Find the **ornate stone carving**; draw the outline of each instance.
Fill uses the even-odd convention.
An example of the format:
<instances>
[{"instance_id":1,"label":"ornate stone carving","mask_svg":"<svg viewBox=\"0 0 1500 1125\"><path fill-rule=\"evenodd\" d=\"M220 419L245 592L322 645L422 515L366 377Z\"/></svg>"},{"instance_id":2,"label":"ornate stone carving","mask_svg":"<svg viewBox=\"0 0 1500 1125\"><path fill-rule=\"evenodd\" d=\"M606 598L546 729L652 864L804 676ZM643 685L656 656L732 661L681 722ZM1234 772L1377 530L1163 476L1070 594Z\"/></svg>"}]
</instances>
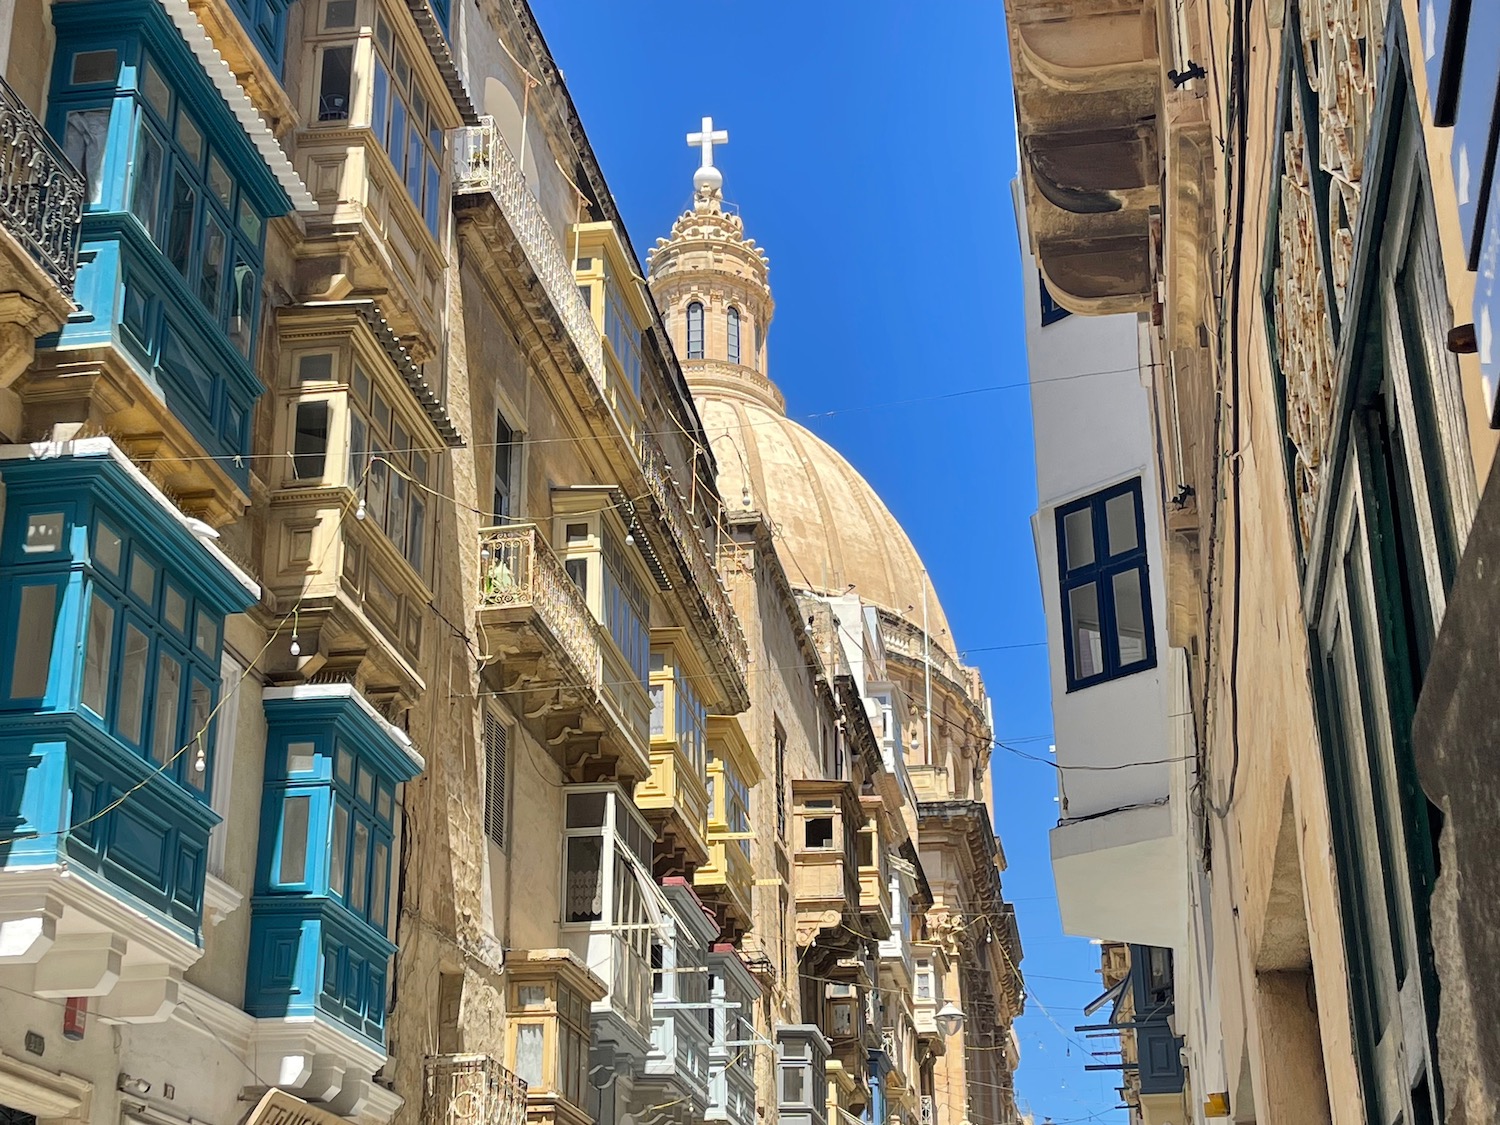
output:
<instances>
[{"instance_id":1,"label":"ornate stone carving","mask_svg":"<svg viewBox=\"0 0 1500 1125\"><path fill-rule=\"evenodd\" d=\"M1330 178L1328 199L1330 262L1338 307L1342 313L1353 267L1354 244L1365 159L1377 97L1375 74L1383 37L1381 6L1377 0L1303 0L1301 7L1301 36L1308 84L1316 98L1318 110L1318 162Z\"/></svg>"},{"instance_id":2,"label":"ornate stone carving","mask_svg":"<svg viewBox=\"0 0 1500 1125\"><path fill-rule=\"evenodd\" d=\"M1308 160L1308 146L1300 101L1292 98L1290 127L1284 134L1278 229L1278 253L1274 281L1274 319L1279 365L1284 377L1285 434L1292 447L1291 483L1302 544L1308 543L1317 505L1323 451L1332 405L1334 360L1330 317L1319 245L1319 229Z\"/></svg>"}]
</instances>

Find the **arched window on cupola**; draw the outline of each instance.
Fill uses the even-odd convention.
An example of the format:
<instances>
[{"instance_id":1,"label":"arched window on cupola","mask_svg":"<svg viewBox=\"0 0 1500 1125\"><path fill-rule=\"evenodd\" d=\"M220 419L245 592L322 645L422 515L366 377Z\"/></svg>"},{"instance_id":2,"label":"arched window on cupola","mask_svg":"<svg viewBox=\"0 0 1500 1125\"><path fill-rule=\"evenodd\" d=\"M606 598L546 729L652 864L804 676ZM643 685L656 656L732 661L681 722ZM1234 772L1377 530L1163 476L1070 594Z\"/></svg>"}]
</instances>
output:
<instances>
[{"instance_id":1,"label":"arched window on cupola","mask_svg":"<svg viewBox=\"0 0 1500 1125\"><path fill-rule=\"evenodd\" d=\"M730 363L737 364L741 363L741 338L740 334L741 320L739 311L736 307L730 306L727 312L727 337L728 359Z\"/></svg>"},{"instance_id":2,"label":"arched window on cupola","mask_svg":"<svg viewBox=\"0 0 1500 1125\"><path fill-rule=\"evenodd\" d=\"M704 359L704 308L701 302L693 301L687 306L687 359Z\"/></svg>"}]
</instances>

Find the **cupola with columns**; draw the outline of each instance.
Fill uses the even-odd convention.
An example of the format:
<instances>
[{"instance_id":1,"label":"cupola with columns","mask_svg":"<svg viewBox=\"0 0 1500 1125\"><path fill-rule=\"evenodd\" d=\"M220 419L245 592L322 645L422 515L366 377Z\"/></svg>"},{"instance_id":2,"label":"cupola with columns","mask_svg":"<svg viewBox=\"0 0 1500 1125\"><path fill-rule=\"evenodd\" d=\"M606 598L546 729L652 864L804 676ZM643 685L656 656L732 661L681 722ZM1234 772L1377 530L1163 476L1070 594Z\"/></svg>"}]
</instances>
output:
<instances>
[{"instance_id":1,"label":"cupola with columns","mask_svg":"<svg viewBox=\"0 0 1500 1125\"><path fill-rule=\"evenodd\" d=\"M701 131L688 135L688 144L701 150L702 161L693 178L693 205L675 221L669 238L659 239L648 255L652 289L670 333L678 358L693 369L689 379L709 386L718 378L742 386L746 381L763 382L770 394L777 394L767 381L765 338L774 307L768 283L769 262L764 251L745 236L742 218L723 209L722 174L713 164L713 146L728 143L728 132L714 129L711 117L703 119Z\"/></svg>"}]
</instances>

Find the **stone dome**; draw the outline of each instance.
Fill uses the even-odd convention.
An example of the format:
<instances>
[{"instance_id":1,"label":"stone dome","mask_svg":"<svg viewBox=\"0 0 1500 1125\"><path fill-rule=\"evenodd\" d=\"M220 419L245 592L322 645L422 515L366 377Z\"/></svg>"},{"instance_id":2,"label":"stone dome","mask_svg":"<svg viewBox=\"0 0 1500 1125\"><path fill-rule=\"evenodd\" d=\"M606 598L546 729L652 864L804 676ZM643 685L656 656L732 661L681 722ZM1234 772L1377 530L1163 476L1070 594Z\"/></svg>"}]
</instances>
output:
<instances>
[{"instance_id":1,"label":"stone dome","mask_svg":"<svg viewBox=\"0 0 1500 1125\"><path fill-rule=\"evenodd\" d=\"M692 365L685 371L717 464L720 493L727 509L741 509L748 490L749 508L763 514L770 524L777 552L793 586L820 593L840 595L852 584L860 599L922 628L924 586L928 629L932 645L956 657L957 650L936 592L908 535L869 483L838 451L785 414L783 400L774 385L744 368L724 372L714 364Z\"/></svg>"},{"instance_id":2,"label":"stone dome","mask_svg":"<svg viewBox=\"0 0 1500 1125\"><path fill-rule=\"evenodd\" d=\"M724 210L720 176L707 183L695 179L693 207L678 217L669 237L658 239L648 255L650 284L694 398L717 466L720 495L730 511L747 506L768 519L779 558L793 586L835 596L849 591L921 631L925 601L927 631L933 647L956 659L957 650L940 604L910 538L869 484L835 449L786 416L784 398L769 377L766 333L773 311L767 254L746 233L740 216Z\"/></svg>"}]
</instances>

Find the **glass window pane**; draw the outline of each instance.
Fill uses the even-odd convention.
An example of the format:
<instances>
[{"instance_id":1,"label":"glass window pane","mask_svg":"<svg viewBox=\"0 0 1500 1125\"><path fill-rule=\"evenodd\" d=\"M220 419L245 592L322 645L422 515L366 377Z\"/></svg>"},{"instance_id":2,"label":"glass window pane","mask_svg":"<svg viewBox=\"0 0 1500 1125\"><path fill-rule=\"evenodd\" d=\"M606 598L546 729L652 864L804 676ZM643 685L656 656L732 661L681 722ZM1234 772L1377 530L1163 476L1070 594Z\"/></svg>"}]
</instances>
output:
<instances>
[{"instance_id":1,"label":"glass window pane","mask_svg":"<svg viewBox=\"0 0 1500 1125\"><path fill-rule=\"evenodd\" d=\"M277 877L281 884L300 884L306 882L306 862L308 847L308 832L310 816L310 796L291 796L284 801L280 860Z\"/></svg>"},{"instance_id":2,"label":"glass window pane","mask_svg":"<svg viewBox=\"0 0 1500 1125\"><path fill-rule=\"evenodd\" d=\"M517 1025L516 1054L514 1062L514 1073L530 1086L543 1086L543 1026L535 1023L526 1023Z\"/></svg>"},{"instance_id":3,"label":"glass window pane","mask_svg":"<svg viewBox=\"0 0 1500 1125\"><path fill-rule=\"evenodd\" d=\"M14 699L40 698L46 695L49 683L57 588L49 584L24 587L21 592L16 636L38 642L24 657L18 645L12 652L13 670L10 696ZM99 701L95 710L102 715L104 694L107 689L107 670L109 655L106 641L103 657L105 671L98 676ZM93 618L91 614L88 651L91 657L95 648ZM112 629L113 618L111 613L105 633ZM108 605L95 599L96 605ZM85 689L87 693L88 681L86 672Z\"/></svg>"},{"instance_id":4,"label":"glass window pane","mask_svg":"<svg viewBox=\"0 0 1500 1125\"><path fill-rule=\"evenodd\" d=\"M133 624L126 624L120 672L120 689L116 715L116 729L122 737L135 744L141 743L145 703L146 680L149 657L149 638Z\"/></svg>"},{"instance_id":5,"label":"glass window pane","mask_svg":"<svg viewBox=\"0 0 1500 1125\"><path fill-rule=\"evenodd\" d=\"M169 208L168 222L164 252L171 263L184 277L188 274L192 252L196 201L196 193L186 178L180 173L174 173Z\"/></svg>"},{"instance_id":6,"label":"glass window pane","mask_svg":"<svg viewBox=\"0 0 1500 1125\"><path fill-rule=\"evenodd\" d=\"M601 920L603 885L602 875L603 841L599 836L571 837L567 842L565 901L565 922L587 922Z\"/></svg>"},{"instance_id":7,"label":"glass window pane","mask_svg":"<svg viewBox=\"0 0 1500 1125\"><path fill-rule=\"evenodd\" d=\"M388 116L390 100L389 93L389 74L384 62L377 58L374 65L374 73L371 120L371 127L379 144L383 149L387 147L388 127Z\"/></svg>"},{"instance_id":8,"label":"glass window pane","mask_svg":"<svg viewBox=\"0 0 1500 1125\"><path fill-rule=\"evenodd\" d=\"M1064 564L1067 571L1092 564L1095 560L1092 525L1092 511L1089 507L1066 514L1064 518L1064 527L1065 545Z\"/></svg>"},{"instance_id":9,"label":"glass window pane","mask_svg":"<svg viewBox=\"0 0 1500 1125\"><path fill-rule=\"evenodd\" d=\"M649 690L651 705L650 734L653 738L665 734L664 684L651 684Z\"/></svg>"},{"instance_id":10,"label":"glass window pane","mask_svg":"<svg viewBox=\"0 0 1500 1125\"><path fill-rule=\"evenodd\" d=\"M200 299L212 318L217 322L223 304L227 235L217 220L210 216L207 222L199 287Z\"/></svg>"},{"instance_id":11,"label":"glass window pane","mask_svg":"<svg viewBox=\"0 0 1500 1125\"><path fill-rule=\"evenodd\" d=\"M74 55L70 82L75 85L84 84L115 83L118 72L118 52L112 49L81 51Z\"/></svg>"},{"instance_id":12,"label":"glass window pane","mask_svg":"<svg viewBox=\"0 0 1500 1125\"><path fill-rule=\"evenodd\" d=\"M366 905L367 885L369 874L367 868L369 856L369 828L363 820L356 818L353 827L353 839L349 901L350 908L359 913L363 913Z\"/></svg>"},{"instance_id":13,"label":"glass window pane","mask_svg":"<svg viewBox=\"0 0 1500 1125\"><path fill-rule=\"evenodd\" d=\"M139 221L153 240L157 240L162 181L165 164L164 147L143 119L138 129L130 202L130 211Z\"/></svg>"},{"instance_id":14,"label":"glass window pane","mask_svg":"<svg viewBox=\"0 0 1500 1125\"><path fill-rule=\"evenodd\" d=\"M389 821L393 814L393 797L392 790L383 784L380 788L377 800L377 814L383 819Z\"/></svg>"},{"instance_id":15,"label":"glass window pane","mask_svg":"<svg viewBox=\"0 0 1500 1125\"><path fill-rule=\"evenodd\" d=\"M211 742L209 728L212 716L212 692L207 684L195 678L191 688L190 709L190 731L194 744L192 759L186 770L188 783L201 792L206 788L208 773L208 755Z\"/></svg>"},{"instance_id":16,"label":"glass window pane","mask_svg":"<svg viewBox=\"0 0 1500 1125\"><path fill-rule=\"evenodd\" d=\"M379 841L375 844L373 861L370 919L378 925L385 926L386 899L389 879L389 846L383 841Z\"/></svg>"},{"instance_id":17,"label":"glass window pane","mask_svg":"<svg viewBox=\"0 0 1500 1125\"><path fill-rule=\"evenodd\" d=\"M374 783L373 774L363 766L359 766L358 773L357 793L359 801L366 805L371 805L373 801Z\"/></svg>"},{"instance_id":18,"label":"glass window pane","mask_svg":"<svg viewBox=\"0 0 1500 1125\"><path fill-rule=\"evenodd\" d=\"M165 586L164 609L164 620L180 633L186 633L187 611L187 601L185 595L168 582Z\"/></svg>"},{"instance_id":19,"label":"glass window pane","mask_svg":"<svg viewBox=\"0 0 1500 1125\"><path fill-rule=\"evenodd\" d=\"M350 412L350 455L348 479L347 483L352 487L359 487L364 478L364 469L368 455L368 436L366 423L360 415ZM356 380L360 374L356 368Z\"/></svg>"},{"instance_id":20,"label":"glass window pane","mask_svg":"<svg viewBox=\"0 0 1500 1125\"><path fill-rule=\"evenodd\" d=\"M211 154L209 162L209 185L215 196L227 211L231 208L234 182L230 174L216 155Z\"/></svg>"},{"instance_id":21,"label":"glass window pane","mask_svg":"<svg viewBox=\"0 0 1500 1125\"><path fill-rule=\"evenodd\" d=\"M1147 654L1143 585L1145 574L1143 570L1133 569L1113 576L1114 613L1117 639L1117 658L1120 667L1146 660Z\"/></svg>"},{"instance_id":22,"label":"glass window pane","mask_svg":"<svg viewBox=\"0 0 1500 1125\"><path fill-rule=\"evenodd\" d=\"M111 604L94 593L91 602L85 649L85 662L81 702L101 718L106 715L115 613ZM55 589L50 587L30 587L23 591L22 620L23 635L45 635L50 629L50 616ZM48 622L40 628L41 620L31 621L32 611L27 600L34 594L46 594ZM20 694L13 683L12 696ZM27 692L27 696L39 695L43 692ZM17 682L21 678L18 667Z\"/></svg>"},{"instance_id":23,"label":"glass window pane","mask_svg":"<svg viewBox=\"0 0 1500 1125\"><path fill-rule=\"evenodd\" d=\"M334 355L326 352L301 355L297 362L297 377L299 382L321 382L332 381L333 377Z\"/></svg>"},{"instance_id":24,"label":"glass window pane","mask_svg":"<svg viewBox=\"0 0 1500 1125\"><path fill-rule=\"evenodd\" d=\"M259 214L251 204L242 196L238 209L237 223L240 230L251 244L259 248L263 222Z\"/></svg>"},{"instance_id":25,"label":"glass window pane","mask_svg":"<svg viewBox=\"0 0 1500 1125\"><path fill-rule=\"evenodd\" d=\"M568 798L566 826L570 828L601 827L604 822L607 795L602 792L570 794Z\"/></svg>"},{"instance_id":26,"label":"glass window pane","mask_svg":"<svg viewBox=\"0 0 1500 1125\"><path fill-rule=\"evenodd\" d=\"M219 632L217 621L204 611L199 610L196 616L195 644L198 650L211 657L218 657Z\"/></svg>"},{"instance_id":27,"label":"glass window pane","mask_svg":"<svg viewBox=\"0 0 1500 1125\"><path fill-rule=\"evenodd\" d=\"M318 120L322 122L348 120L350 113L350 99L353 46L339 46L325 49L323 53L319 98Z\"/></svg>"},{"instance_id":28,"label":"glass window pane","mask_svg":"<svg viewBox=\"0 0 1500 1125\"><path fill-rule=\"evenodd\" d=\"M782 1102L786 1104L799 1105L805 1103L805 1072L803 1067L784 1067L782 1071Z\"/></svg>"},{"instance_id":29,"label":"glass window pane","mask_svg":"<svg viewBox=\"0 0 1500 1125\"><path fill-rule=\"evenodd\" d=\"M293 459L294 477L299 480L319 480L324 476L329 424L329 405L326 400L300 402L296 408Z\"/></svg>"},{"instance_id":30,"label":"glass window pane","mask_svg":"<svg viewBox=\"0 0 1500 1125\"><path fill-rule=\"evenodd\" d=\"M408 526L408 481L398 472L392 471L389 475L389 517L386 525L388 536L398 551L405 557Z\"/></svg>"},{"instance_id":31,"label":"glass window pane","mask_svg":"<svg viewBox=\"0 0 1500 1125\"><path fill-rule=\"evenodd\" d=\"M326 0L324 8L324 26L328 29L345 28L354 27L357 11L356 0Z\"/></svg>"},{"instance_id":32,"label":"glass window pane","mask_svg":"<svg viewBox=\"0 0 1500 1125\"><path fill-rule=\"evenodd\" d=\"M227 329L228 335L242 356L249 357L255 320L258 277L256 270L237 254L231 282ZM241 216L245 213L242 205Z\"/></svg>"},{"instance_id":33,"label":"glass window pane","mask_svg":"<svg viewBox=\"0 0 1500 1125\"><path fill-rule=\"evenodd\" d=\"M336 754L336 776L338 781L346 786L352 784L353 774L353 762L352 755L340 744Z\"/></svg>"},{"instance_id":34,"label":"glass window pane","mask_svg":"<svg viewBox=\"0 0 1500 1125\"><path fill-rule=\"evenodd\" d=\"M132 594L148 606L155 606L156 566L138 552L131 557L129 587Z\"/></svg>"},{"instance_id":35,"label":"glass window pane","mask_svg":"<svg viewBox=\"0 0 1500 1125\"><path fill-rule=\"evenodd\" d=\"M289 743L287 747L287 770L289 774L294 773L309 772L314 768L315 756L315 743L307 741Z\"/></svg>"},{"instance_id":36,"label":"glass window pane","mask_svg":"<svg viewBox=\"0 0 1500 1125\"><path fill-rule=\"evenodd\" d=\"M83 175L86 185L86 201L90 204L97 204L101 202L102 176L110 114L109 108L70 111L65 117L63 147L70 160Z\"/></svg>"},{"instance_id":37,"label":"glass window pane","mask_svg":"<svg viewBox=\"0 0 1500 1125\"><path fill-rule=\"evenodd\" d=\"M203 153L203 140L201 132L189 116L179 109L176 129L178 142L189 158L194 167L201 168Z\"/></svg>"},{"instance_id":38,"label":"glass window pane","mask_svg":"<svg viewBox=\"0 0 1500 1125\"><path fill-rule=\"evenodd\" d=\"M335 797L331 846L330 869L330 891L341 898L346 896L346 868L349 822L348 808Z\"/></svg>"},{"instance_id":39,"label":"glass window pane","mask_svg":"<svg viewBox=\"0 0 1500 1125\"><path fill-rule=\"evenodd\" d=\"M425 502L414 494L409 501L409 523L408 540L406 546L406 555L413 568L421 573L423 569L425 524Z\"/></svg>"},{"instance_id":40,"label":"glass window pane","mask_svg":"<svg viewBox=\"0 0 1500 1125\"><path fill-rule=\"evenodd\" d=\"M106 524L102 522L96 527L94 549L94 562L117 576L120 569L123 543L120 536Z\"/></svg>"},{"instance_id":41,"label":"glass window pane","mask_svg":"<svg viewBox=\"0 0 1500 1125\"><path fill-rule=\"evenodd\" d=\"M1093 582L1068 590L1069 610L1073 642L1074 679L1085 679L1101 673L1104 669L1097 589Z\"/></svg>"},{"instance_id":42,"label":"glass window pane","mask_svg":"<svg viewBox=\"0 0 1500 1125\"><path fill-rule=\"evenodd\" d=\"M148 59L145 64L142 77L142 91L147 101L155 110L164 122L169 122L170 98L170 89L152 62Z\"/></svg>"},{"instance_id":43,"label":"glass window pane","mask_svg":"<svg viewBox=\"0 0 1500 1125\"><path fill-rule=\"evenodd\" d=\"M1112 497L1105 503L1108 538L1108 547L1110 555L1117 555L1137 549L1140 545L1137 530L1137 510L1135 494L1132 492Z\"/></svg>"},{"instance_id":44,"label":"glass window pane","mask_svg":"<svg viewBox=\"0 0 1500 1125\"><path fill-rule=\"evenodd\" d=\"M179 740L182 665L165 652L159 654L154 708L153 759L160 765L167 763L185 744L187 740Z\"/></svg>"}]
</instances>

